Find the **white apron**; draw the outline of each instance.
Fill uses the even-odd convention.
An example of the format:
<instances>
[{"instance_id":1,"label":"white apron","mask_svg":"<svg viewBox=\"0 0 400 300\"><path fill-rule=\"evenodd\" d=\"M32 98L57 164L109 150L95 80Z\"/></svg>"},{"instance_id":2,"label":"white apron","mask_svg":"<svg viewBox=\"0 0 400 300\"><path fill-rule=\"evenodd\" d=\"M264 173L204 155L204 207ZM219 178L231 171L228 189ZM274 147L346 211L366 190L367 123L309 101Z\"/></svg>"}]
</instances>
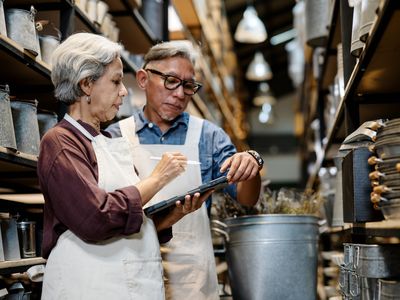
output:
<instances>
[{"instance_id":1,"label":"white apron","mask_svg":"<svg viewBox=\"0 0 400 300\"><path fill-rule=\"evenodd\" d=\"M42 298L51 300L60 299L75 300L82 299L105 300L116 299L120 300L145 299L151 300L158 299L165 299L160 251L158 239L155 227L151 219L144 217L140 232L129 236L114 238L94 244L84 242L69 230L62 234L51 252L47 262L44 278ZM135 173L129 142L124 138L109 139L101 135L94 137L77 122L68 115L64 118L82 132L92 143L97 158L99 177L98 186L109 192L119 188L135 184L139 179Z\"/></svg>"},{"instance_id":2,"label":"white apron","mask_svg":"<svg viewBox=\"0 0 400 300\"><path fill-rule=\"evenodd\" d=\"M206 299L210 300L219 299L218 287L209 221L205 204L200 209L186 216L173 225L173 238L162 249L166 293L166 298L177 300L187 299L198 300ZM121 134L132 142L134 162L141 179L149 176L158 162L150 159L151 156L161 156L166 152L180 151L189 160L199 161L198 146L202 128L203 120L190 116L185 145L148 144L140 144L139 139L136 134L134 116L120 121ZM187 165L186 171L157 193L154 197L146 206L186 192L202 184L200 165Z\"/></svg>"}]
</instances>

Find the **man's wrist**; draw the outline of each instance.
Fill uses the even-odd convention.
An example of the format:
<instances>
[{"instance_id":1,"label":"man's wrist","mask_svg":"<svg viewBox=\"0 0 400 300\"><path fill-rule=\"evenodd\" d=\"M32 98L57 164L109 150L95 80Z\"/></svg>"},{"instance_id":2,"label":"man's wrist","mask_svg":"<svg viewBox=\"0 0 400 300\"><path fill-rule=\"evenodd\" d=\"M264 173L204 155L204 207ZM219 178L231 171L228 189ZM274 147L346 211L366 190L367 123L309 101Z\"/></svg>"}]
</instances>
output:
<instances>
[{"instance_id":1,"label":"man's wrist","mask_svg":"<svg viewBox=\"0 0 400 300\"><path fill-rule=\"evenodd\" d=\"M246 150L246 152L250 154L256 161L258 165L260 171L262 169L264 164L264 160L262 158L259 154L259 153L253 150Z\"/></svg>"}]
</instances>

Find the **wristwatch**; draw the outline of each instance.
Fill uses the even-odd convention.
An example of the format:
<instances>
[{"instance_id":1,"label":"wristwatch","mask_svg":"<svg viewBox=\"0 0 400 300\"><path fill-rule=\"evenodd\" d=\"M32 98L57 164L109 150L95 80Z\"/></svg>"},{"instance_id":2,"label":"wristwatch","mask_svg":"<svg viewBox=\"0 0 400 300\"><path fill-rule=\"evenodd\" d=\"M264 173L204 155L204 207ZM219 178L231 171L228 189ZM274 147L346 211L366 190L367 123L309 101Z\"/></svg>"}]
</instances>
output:
<instances>
[{"instance_id":1,"label":"wristwatch","mask_svg":"<svg viewBox=\"0 0 400 300\"><path fill-rule=\"evenodd\" d=\"M259 154L259 153L253 150L247 150L246 152L250 154L256 161L259 167L259 170L261 170L263 166L264 162L264 161L260 155Z\"/></svg>"}]
</instances>

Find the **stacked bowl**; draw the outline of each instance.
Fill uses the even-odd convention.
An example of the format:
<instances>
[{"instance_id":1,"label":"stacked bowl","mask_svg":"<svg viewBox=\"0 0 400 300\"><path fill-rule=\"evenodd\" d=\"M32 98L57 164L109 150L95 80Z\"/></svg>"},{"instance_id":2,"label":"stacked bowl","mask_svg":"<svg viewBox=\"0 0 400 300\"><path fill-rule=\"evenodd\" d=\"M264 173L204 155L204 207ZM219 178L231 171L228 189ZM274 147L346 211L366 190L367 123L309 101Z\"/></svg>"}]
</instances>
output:
<instances>
[{"instance_id":1,"label":"stacked bowl","mask_svg":"<svg viewBox=\"0 0 400 300\"><path fill-rule=\"evenodd\" d=\"M371 201L374 203L375 207L381 209L382 212L386 219L400 219L400 119L393 119L382 123L382 125L377 128L376 140L374 145L370 149L376 155L369 159L369 163L375 166L375 171L370 173L371 184L373 187L373 191L371 194Z\"/></svg>"}]
</instances>

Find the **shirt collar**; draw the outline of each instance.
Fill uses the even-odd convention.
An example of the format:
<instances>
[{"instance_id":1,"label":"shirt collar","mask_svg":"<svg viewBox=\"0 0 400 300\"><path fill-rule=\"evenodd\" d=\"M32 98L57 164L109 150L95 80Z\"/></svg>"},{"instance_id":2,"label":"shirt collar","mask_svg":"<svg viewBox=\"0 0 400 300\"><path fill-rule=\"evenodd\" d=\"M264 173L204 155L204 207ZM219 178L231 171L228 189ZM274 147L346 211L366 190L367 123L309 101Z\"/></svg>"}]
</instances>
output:
<instances>
[{"instance_id":1,"label":"shirt collar","mask_svg":"<svg viewBox=\"0 0 400 300\"><path fill-rule=\"evenodd\" d=\"M136 128L136 132L138 132L150 123L152 123L145 117L144 112L144 106L142 109L139 109L133 113L136 114L135 121ZM180 125L184 125L187 129L188 126L189 120L190 115L186 112L184 112L178 116L173 122L171 128L174 128Z\"/></svg>"}]
</instances>

